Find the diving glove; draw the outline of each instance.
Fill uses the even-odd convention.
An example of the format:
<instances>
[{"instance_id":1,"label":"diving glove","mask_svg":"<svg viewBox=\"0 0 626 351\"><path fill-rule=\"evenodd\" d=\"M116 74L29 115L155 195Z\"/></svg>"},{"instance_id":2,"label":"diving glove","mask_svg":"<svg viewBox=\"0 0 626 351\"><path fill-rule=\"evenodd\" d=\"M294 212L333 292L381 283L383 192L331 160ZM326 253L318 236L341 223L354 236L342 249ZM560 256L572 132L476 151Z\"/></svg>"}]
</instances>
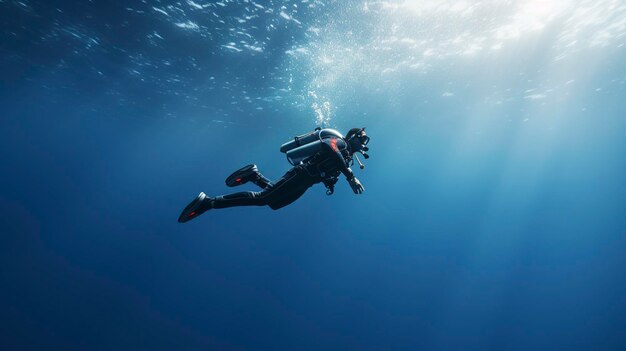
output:
<instances>
[{"instance_id":1,"label":"diving glove","mask_svg":"<svg viewBox=\"0 0 626 351\"><path fill-rule=\"evenodd\" d=\"M355 194L359 194L363 193L364 189L363 185L360 182L356 177L352 177L354 178L348 180L349 183L351 187Z\"/></svg>"}]
</instances>

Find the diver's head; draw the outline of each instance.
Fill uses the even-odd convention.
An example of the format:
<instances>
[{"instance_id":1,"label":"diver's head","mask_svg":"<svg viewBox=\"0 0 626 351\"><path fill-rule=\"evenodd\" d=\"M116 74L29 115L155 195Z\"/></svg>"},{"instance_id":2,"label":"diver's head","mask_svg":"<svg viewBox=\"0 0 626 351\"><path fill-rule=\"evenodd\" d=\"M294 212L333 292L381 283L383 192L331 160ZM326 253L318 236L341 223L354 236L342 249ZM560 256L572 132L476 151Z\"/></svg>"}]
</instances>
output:
<instances>
[{"instance_id":1,"label":"diver's head","mask_svg":"<svg viewBox=\"0 0 626 351\"><path fill-rule=\"evenodd\" d=\"M361 151L368 151L367 145L370 139L366 134L365 128L354 128L350 129L345 138L349 146L350 152L353 153Z\"/></svg>"}]
</instances>

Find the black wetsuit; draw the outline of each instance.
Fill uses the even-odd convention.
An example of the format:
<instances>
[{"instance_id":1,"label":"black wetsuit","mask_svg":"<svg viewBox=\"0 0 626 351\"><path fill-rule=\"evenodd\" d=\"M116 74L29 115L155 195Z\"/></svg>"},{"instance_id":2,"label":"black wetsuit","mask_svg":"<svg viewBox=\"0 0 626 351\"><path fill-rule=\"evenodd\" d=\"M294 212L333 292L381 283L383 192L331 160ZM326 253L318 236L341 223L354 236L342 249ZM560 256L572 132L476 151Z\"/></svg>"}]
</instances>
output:
<instances>
[{"instance_id":1,"label":"black wetsuit","mask_svg":"<svg viewBox=\"0 0 626 351\"><path fill-rule=\"evenodd\" d=\"M224 208L238 206L262 206L267 205L275 210L290 204L303 195L312 185L322 182L327 186L329 194L333 192L334 185L337 181L338 177L342 172L349 179L353 179L354 175L349 167L351 157L347 144L343 139L333 136L322 139L323 143L320 151L292 168L273 184L259 173L259 179L255 183L264 189L259 192L241 192L215 197L213 201L213 208Z\"/></svg>"}]
</instances>

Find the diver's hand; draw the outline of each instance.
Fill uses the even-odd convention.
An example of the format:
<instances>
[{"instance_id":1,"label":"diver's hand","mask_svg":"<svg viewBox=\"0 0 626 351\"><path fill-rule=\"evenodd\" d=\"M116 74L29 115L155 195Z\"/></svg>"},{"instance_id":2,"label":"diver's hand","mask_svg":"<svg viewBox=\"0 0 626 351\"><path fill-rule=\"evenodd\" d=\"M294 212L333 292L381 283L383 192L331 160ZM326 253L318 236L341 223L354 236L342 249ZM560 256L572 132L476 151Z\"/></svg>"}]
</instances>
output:
<instances>
[{"instance_id":1,"label":"diver's hand","mask_svg":"<svg viewBox=\"0 0 626 351\"><path fill-rule=\"evenodd\" d=\"M359 194L363 193L364 189L363 185L360 182L356 177L352 177L354 178L348 180L349 183L351 187L355 194Z\"/></svg>"}]
</instances>

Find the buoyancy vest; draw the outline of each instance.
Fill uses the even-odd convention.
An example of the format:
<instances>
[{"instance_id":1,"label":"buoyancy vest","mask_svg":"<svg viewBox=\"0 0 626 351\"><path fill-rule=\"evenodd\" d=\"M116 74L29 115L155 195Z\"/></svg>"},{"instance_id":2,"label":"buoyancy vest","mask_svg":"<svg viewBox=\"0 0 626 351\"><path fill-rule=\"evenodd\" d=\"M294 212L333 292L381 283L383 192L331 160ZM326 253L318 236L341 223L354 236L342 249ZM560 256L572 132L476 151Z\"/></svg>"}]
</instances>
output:
<instances>
[{"instance_id":1,"label":"buoyancy vest","mask_svg":"<svg viewBox=\"0 0 626 351\"><path fill-rule=\"evenodd\" d=\"M327 128L327 129L316 128L314 131L295 137L291 140L281 145L280 151L286 154L288 160L292 165L296 165L319 152L322 148L323 139L331 137L343 138L343 135L336 130Z\"/></svg>"}]
</instances>

